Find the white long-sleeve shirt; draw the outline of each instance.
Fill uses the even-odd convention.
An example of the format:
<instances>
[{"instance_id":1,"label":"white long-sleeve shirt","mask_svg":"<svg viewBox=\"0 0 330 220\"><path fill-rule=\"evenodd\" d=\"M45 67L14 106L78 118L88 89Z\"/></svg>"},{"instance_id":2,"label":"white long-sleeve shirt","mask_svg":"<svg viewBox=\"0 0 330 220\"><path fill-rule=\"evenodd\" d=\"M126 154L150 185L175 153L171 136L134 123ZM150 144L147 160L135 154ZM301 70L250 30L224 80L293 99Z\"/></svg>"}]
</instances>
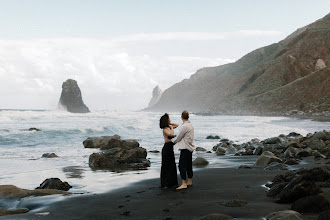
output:
<instances>
[{"instance_id":1,"label":"white long-sleeve shirt","mask_svg":"<svg viewBox=\"0 0 330 220\"><path fill-rule=\"evenodd\" d=\"M192 152L193 152L195 148L194 141L194 129L190 121L187 121L183 123L177 136L174 138L172 140L175 145L176 148L182 149L186 149Z\"/></svg>"}]
</instances>

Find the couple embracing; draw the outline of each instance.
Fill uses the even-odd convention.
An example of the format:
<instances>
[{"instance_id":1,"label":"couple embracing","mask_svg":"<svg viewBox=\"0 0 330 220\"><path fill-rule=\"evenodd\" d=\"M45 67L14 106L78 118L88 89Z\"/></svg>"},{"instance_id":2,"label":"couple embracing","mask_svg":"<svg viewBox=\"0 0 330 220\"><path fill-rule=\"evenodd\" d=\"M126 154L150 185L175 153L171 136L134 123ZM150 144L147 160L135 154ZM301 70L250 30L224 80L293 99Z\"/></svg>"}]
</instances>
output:
<instances>
[{"instance_id":1,"label":"couple embracing","mask_svg":"<svg viewBox=\"0 0 330 220\"><path fill-rule=\"evenodd\" d=\"M163 129L163 134L165 142L162 152L161 180L161 188L170 188L178 186L177 176L177 172L173 148L175 147L181 151L180 153L179 168L180 174L182 181L182 185L175 189L186 189L187 187L192 185L193 170L192 167L192 154L194 150L194 129L189 120L189 113L186 111L182 111L181 118L183 123L177 136L174 138L174 129L178 127L179 125L171 122L169 115L166 112L160 119L160 128Z\"/></svg>"}]
</instances>

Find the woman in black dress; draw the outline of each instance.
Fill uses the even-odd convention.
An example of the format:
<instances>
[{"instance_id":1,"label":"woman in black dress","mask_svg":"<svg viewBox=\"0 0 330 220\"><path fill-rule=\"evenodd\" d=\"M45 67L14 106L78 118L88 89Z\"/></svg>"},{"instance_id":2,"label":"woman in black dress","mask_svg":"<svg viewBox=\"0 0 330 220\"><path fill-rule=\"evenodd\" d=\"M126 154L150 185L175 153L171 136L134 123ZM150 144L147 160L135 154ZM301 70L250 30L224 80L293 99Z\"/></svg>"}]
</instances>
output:
<instances>
[{"instance_id":1,"label":"woman in black dress","mask_svg":"<svg viewBox=\"0 0 330 220\"><path fill-rule=\"evenodd\" d=\"M165 143L162 149L162 156L161 177L161 187L164 188L171 187L175 187L178 185L177 176L177 169L176 167L174 153L173 148L174 144L171 140L174 136L174 129L178 127L178 124L172 123L171 122L168 114L166 112L160 119L160 128L163 129L163 134L165 142Z\"/></svg>"}]
</instances>

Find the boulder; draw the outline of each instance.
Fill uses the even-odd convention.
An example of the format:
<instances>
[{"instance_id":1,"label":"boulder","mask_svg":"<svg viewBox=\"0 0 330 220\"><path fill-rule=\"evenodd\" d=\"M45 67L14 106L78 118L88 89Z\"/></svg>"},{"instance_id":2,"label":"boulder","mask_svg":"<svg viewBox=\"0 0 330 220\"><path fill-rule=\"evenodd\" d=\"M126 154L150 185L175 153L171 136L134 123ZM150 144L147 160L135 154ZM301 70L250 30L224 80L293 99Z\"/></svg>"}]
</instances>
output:
<instances>
[{"instance_id":1,"label":"boulder","mask_svg":"<svg viewBox=\"0 0 330 220\"><path fill-rule=\"evenodd\" d=\"M265 217L268 220L302 220L302 215L298 212L291 210L283 210L285 211L273 212L269 214Z\"/></svg>"},{"instance_id":2,"label":"boulder","mask_svg":"<svg viewBox=\"0 0 330 220\"><path fill-rule=\"evenodd\" d=\"M286 185L283 189L275 198L277 203L290 203L294 202L299 199L304 197L317 194L322 192L322 191L313 181L307 180L303 180L303 178L297 177L290 182L290 183Z\"/></svg>"},{"instance_id":3,"label":"boulder","mask_svg":"<svg viewBox=\"0 0 330 220\"><path fill-rule=\"evenodd\" d=\"M327 140L327 135L325 131L319 131L321 132L316 132L312 137L312 139L319 140Z\"/></svg>"},{"instance_id":4,"label":"boulder","mask_svg":"<svg viewBox=\"0 0 330 220\"><path fill-rule=\"evenodd\" d=\"M321 150L326 147L326 144L321 140L317 140L316 139L306 142L306 146L312 149L313 150Z\"/></svg>"},{"instance_id":5,"label":"boulder","mask_svg":"<svg viewBox=\"0 0 330 220\"><path fill-rule=\"evenodd\" d=\"M201 147L196 147L196 149L194 150L203 152L207 151L205 148Z\"/></svg>"},{"instance_id":6,"label":"boulder","mask_svg":"<svg viewBox=\"0 0 330 220\"><path fill-rule=\"evenodd\" d=\"M298 174L301 175L302 178L306 180L312 180L318 182L322 182L326 181L330 179L330 172L328 167L324 166L325 167L316 167L308 170L306 169L302 169L298 171Z\"/></svg>"},{"instance_id":7,"label":"boulder","mask_svg":"<svg viewBox=\"0 0 330 220\"><path fill-rule=\"evenodd\" d=\"M266 166L271 163L274 162L280 162L281 164L282 160L281 159L275 156L272 152L266 151L264 152L260 155L255 163L256 166Z\"/></svg>"},{"instance_id":8,"label":"boulder","mask_svg":"<svg viewBox=\"0 0 330 220\"><path fill-rule=\"evenodd\" d=\"M0 185L0 197L9 199L18 198L18 199L30 196L41 196L58 194L62 194L66 195L71 193L68 192L60 191L61 190L49 189L37 189L33 190L23 189L17 187L13 185Z\"/></svg>"},{"instance_id":9,"label":"boulder","mask_svg":"<svg viewBox=\"0 0 330 220\"><path fill-rule=\"evenodd\" d=\"M310 148L308 147L298 152L296 155L297 158L306 157L311 156L313 152L314 151Z\"/></svg>"},{"instance_id":10,"label":"boulder","mask_svg":"<svg viewBox=\"0 0 330 220\"><path fill-rule=\"evenodd\" d=\"M0 216L12 215L17 214L21 214L26 213L30 210L25 208L21 208L19 209L9 209L11 210L4 209L0 209Z\"/></svg>"},{"instance_id":11,"label":"boulder","mask_svg":"<svg viewBox=\"0 0 330 220\"><path fill-rule=\"evenodd\" d=\"M284 155L284 157L288 158L292 158L295 157L298 152L300 152L300 149L296 148L292 146L290 146L285 150Z\"/></svg>"},{"instance_id":12,"label":"boulder","mask_svg":"<svg viewBox=\"0 0 330 220\"><path fill-rule=\"evenodd\" d=\"M61 96L59 102L59 108L65 109L70 112L75 113L86 113L90 112L89 108L85 105L82 99L82 97L80 89L78 86L77 81L70 79L69 79L62 84L62 91Z\"/></svg>"},{"instance_id":13,"label":"boulder","mask_svg":"<svg viewBox=\"0 0 330 220\"><path fill-rule=\"evenodd\" d=\"M163 93L159 86L158 85L153 89L152 96L152 97L148 105L148 108L154 106L160 99Z\"/></svg>"},{"instance_id":14,"label":"boulder","mask_svg":"<svg viewBox=\"0 0 330 220\"><path fill-rule=\"evenodd\" d=\"M267 196L270 197L276 197L283 189L287 184L288 183L283 182L282 183L274 184L267 193Z\"/></svg>"},{"instance_id":15,"label":"boulder","mask_svg":"<svg viewBox=\"0 0 330 220\"><path fill-rule=\"evenodd\" d=\"M59 157L54 153L44 153L42 156L42 157L47 158L54 158Z\"/></svg>"},{"instance_id":16,"label":"boulder","mask_svg":"<svg viewBox=\"0 0 330 220\"><path fill-rule=\"evenodd\" d=\"M29 128L29 131L42 131L40 129L36 128L32 127L34 128Z\"/></svg>"},{"instance_id":17,"label":"boulder","mask_svg":"<svg viewBox=\"0 0 330 220\"><path fill-rule=\"evenodd\" d=\"M295 165L299 164L299 160L295 159L286 159L284 163L284 164L289 165Z\"/></svg>"},{"instance_id":18,"label":"boulder","mask_svg":"<svg viewBox=\"0 0 330 220\"><path fill-rule=\"evenodd\" d=\"M96 153L91 154L89 158L89 165L94 169L99 169L120 168L126 168L130 167L137 168L146 167L150 166L150 161L146 160L147 153L146 149L140 147L136 147L132 149L118 148L113 148L104 152Z\"/></svg>"},{"instance_id":19,"label":"boulder","mask_svg":"<svg viewBox=\"0 0 330 220\"><path fill-rule=\"evenodd\" d=\"M234 219L233 217L223 214L217 213L214 213L210 214L206 216L196 219L194 220L229 220Z\"/></svg>"},{"instance_id":20,"label":"boulder","mask_svg":"<svg viewBox=\"0 0 330 220\"><path fill-rule=\"evenodd\" d=\"M206 159L199 157L195 159L192 163L193 166L204 166L209 164L209 163Z\"/></svg>"},{"instance_id":21,"label":"boulder","mask_svg":"<svg viewBox=\"0 0 330 220\"><path fill-rule=\"evenodd\" d=\"M234 154L238 151L237 150L233 145L228 145L226 151L225 155L226 153L227 155L230 154Z\"/></svg>"},{"instance_id":22,"label":"boulder","mask_svg":"<svg viewBox=\"0 0 330 220\"><path fill-rule=\"evenodd\" d=\"M300 142L297 140L292 140L288 142L287 142L284 147L286 149L290 147L295 148L300 148L301 146Z\"/></svg>"},{"instance_id":23,"label":"boulder","mask_svg":"<svg viewBox=\"0 0 330 220\"><path fill-rule=\"evenodd\" d=\"M268 170L288 170L287 166L288 167L286 164L275 162L273 162L271 163L263 169Z\"/></svg>"},{"instance_id":24,"label":"boulder","mask_svg":"<svg viewBox=\"0 0 330 220\"><path fill-rule=\"evenodd\" d=\"M328 200L325 196L324 194L316 194L318 195L308 196L297 200L292 204L291 209L300 212L305 213L310 212L314 213L318 213L329 210L330 208L330 204Z\"/></svg>"},{"instance_id":25,"label":"boulder","mask_svg":"<svg viewBox=\"0 0 330 220\"><path fill-rule=\"evenodd\" d=\"M62 182L59 178L48 178L40 184L40 186L35 189L55 189L59 190L68 191L68 190L73 187L66 182Z\"/></svg>"},{"instance_id":26,"label":"boulder","mask_svg":"<svg viewBox=\"0 0 330 220\"><path fill-rule=\"evenodd\" d=\"M270 152L275 152L275 144L265 144L263 150L263 152L269 151Z\"/></svg>"},{"instance_id":27,"label":"boulder","mask_svg":"<svg viewBox=\"0 0 330 220\"><path fill-rule=\"evenodd\" d=\"M325 63L323 59L318 59L315 65L315 71L318 71L326 67Z\"/></svg>"},{"instance_id":28,"label":"boulder","mask_svg":"<svg viewBox=\"0 0 330 220\"><path fill-rule=\"evenodd\" d=\"M106 145L103 145L99 148L102 150L106 150L116 148L126 149L129 150L134 149L139 147L139 143L137 141L133 140L122 140L115 138L111 138Z\"/></svg>"},{"instance_id":29,"label":"boulder","mask_svg":"<svg viewBox=\"0 0 330 220\"><path fill-rule=\"evenodd\" d=\"M85 140L83 142L84 147L87 148L100 148L100 147L108 144L109 140L114 139L119 139L120 141L120 136L118 135L113 135L115 136L111 136L93 137L89 137Z\"/></svg>"},{"instance_id":30,"label":"boulder","mask_svg":"<svg viewBox=\"0 0 330 220\"><path fill-rule=\"evenodd\" d=\"M259 146L256 148L255 149L253 153L255 155L261 155L263 151L263 146Z\"/></svg>"},{"instance_id":31,"label":"boulder","mask_svg":"<svg viewBox=\"0 0 330 220\"><path fill-rule=\"evenodd\" d=\"M207 139L220 139L220 136L216 135L215 136L211 135L210 135L205 138Z\"/></svg>"},{"instance_id":32,"label":"boulder","mask_svg":"<svg viewBox=\"0 0 330 220\"><path fill-rule=\"evenodd\" d=\"M264 144L274 144L281 143L281 139L278 137L273 137L271 138L266 139L262 142L264 142Z\"/></svg>"},{"instance_id":33,"label":"boulder","mask_svg":"<svg viewBox=\"0 0 330 220\"><path fill-rule=\"evenodd\" d=\"M218 147L216 151L216 154L219 156L227 154L226 153L226 149L222 147Z\"/></svg>"}]
</instances>

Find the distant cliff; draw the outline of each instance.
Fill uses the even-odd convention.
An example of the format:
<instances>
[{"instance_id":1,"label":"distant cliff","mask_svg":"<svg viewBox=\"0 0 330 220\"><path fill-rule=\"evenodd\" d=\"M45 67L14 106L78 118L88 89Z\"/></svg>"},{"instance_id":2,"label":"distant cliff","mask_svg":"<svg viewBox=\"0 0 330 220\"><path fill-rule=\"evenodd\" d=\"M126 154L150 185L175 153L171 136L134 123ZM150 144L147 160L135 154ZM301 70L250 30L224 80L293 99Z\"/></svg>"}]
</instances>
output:
<instances>
[{"instance_id":1,"label":"distant cliff","mask_svg":"<svg viewBox=\"0 0 330 220\"><path fill-rule=\"evenodd\" d=\"M311 24L299 29L280 42L255 50L244 56L236 62L220 66L200 69L188 79L182 81L165 90L158 103L147 110L178 111L185 109L196 112L231 114L284 114L291 111L298 111L307 113L330 112L330 13L323 18Z\"/></svg>"},{"instance_id":2,"label":"distant cliff","mask_svg":"<svg viewBox=\"0 0 330 220\"><path fill-rule=\"evenodd\" d=\"M86 113L90 112L88 107L83 103L81 92L79 87L78 86L77 81L71 79L67 79L62 85L62 91L61 96L59 102L59 106L60 108L64 108L68 111L74 113Z\"/></svg>"},{"instance_id":3,"label":"distant cliff","mask_svg":"<svg viewBox=\"0 0 330 220\"><path fill-rule=\"evenodd\" d=\"M152 107L153 106L159 101L161 97L163 92L162 91L159 86L157 86L153 89L152 96L152 97L149 103L148 107Z\"/></svg>"}]
</instances>

